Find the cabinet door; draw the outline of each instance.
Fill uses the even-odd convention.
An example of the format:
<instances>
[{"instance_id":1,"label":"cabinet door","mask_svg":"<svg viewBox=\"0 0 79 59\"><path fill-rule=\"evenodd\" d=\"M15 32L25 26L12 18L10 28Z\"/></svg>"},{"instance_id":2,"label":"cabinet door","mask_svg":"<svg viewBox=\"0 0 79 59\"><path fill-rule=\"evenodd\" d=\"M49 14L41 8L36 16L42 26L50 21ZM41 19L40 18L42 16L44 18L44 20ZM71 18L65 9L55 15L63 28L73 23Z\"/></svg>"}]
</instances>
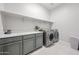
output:
<instances>
[{"instance_id":1,"label":"cabinet door","mask_svg":"<svg viewBox=\"0 0 79 59\"><path fill-rule=\"evenodd\" d=\"M31 38L29 39L23 40L24 46L23 44L24 51L23 49L24 54L26 54L34 50L35 48L35 38Z\"/></svg>"},{"instance_id":2,"label":"cabinet door","mask_svg":"<svg viewBox=\"0 0 79 59\"><path fill-rule=\"evenodd\" d=\"M6 44L3 46L3 51L4 53L2 54L7 55L18 55L22 54L22 41L19 41L17 42Z\"/></svg>"},{"instance_id":3,"label":"cabinet door","mask_svg":"<svg viewBox=\"0 0 79 59\"><path fill-rule=\"evenodd\" d=\"M0 55L3 55L3 47L4 46L0 45Z\"/></svg>"},{"instance_id":4,"label":"cabinet door","mask_svg":"<svg viewBox=\"0 0 79 59\"><path fill-rule=\"evenodd\" d=\"M36 48L38 48L42 46L43 44L43 36L37 36L36 39Z\"/></svg>"}]
</instances>

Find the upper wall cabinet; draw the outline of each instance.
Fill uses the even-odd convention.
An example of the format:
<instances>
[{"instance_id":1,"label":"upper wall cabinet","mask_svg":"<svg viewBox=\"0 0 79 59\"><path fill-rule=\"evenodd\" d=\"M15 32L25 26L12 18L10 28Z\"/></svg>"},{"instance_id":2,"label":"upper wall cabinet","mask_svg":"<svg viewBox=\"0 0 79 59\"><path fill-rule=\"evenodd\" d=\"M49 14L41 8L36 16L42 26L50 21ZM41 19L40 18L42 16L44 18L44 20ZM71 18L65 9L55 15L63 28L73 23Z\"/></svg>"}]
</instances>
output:
<instances>
[{"instance_id":1,"label":"upper wall cabinet","mask_svg":"<svg viewBox=\"0 0 79 59\"><path fill-rule=\"evenodd\" d=\"M8 11L15 13L24 15L36 18L41 19L49 20L48 19L50 18L49 13L50 15L49 11L42 6L38 4L34 3L6 3L4 4L4 8L7 12Z\"/></svg>"},{"instance_id":2,"label":"upper wall cabinet","mask_svg":"<svg viewBox=\"0 0 79 59\"><path fill-rule=\"evenodd\" d=\"M2 15L8 15L12 16L10 15L17 17L26 18L30 18L34 20L40 21L47 22L52 24L53 22L53 21L40 19L29 16L24 15L12 12L8 11L0 11Z\"/></svg>"},{"instance_id":3,"label":"upper wall cabinet","mask_svg":"<svg viewBox=\"0 0 79 59\"><path fill-rule=\"evenodd\" d=\"M0 10L4 10L4 6L3 3L0 3Z\"/></svg>"},{"instance_id":4,"label":"upper wall cabinet","mask_svg":"<svg viewBox=\"0 0 79 59\"><path fill-rule=\"evenodd\" d=\"M50 20L50 12L42 6L40 4L32 3L3 3L5 4L0 4L0 10L1 10L15 14L22 15L22 16L26 16L34 18L45 21L49 22L53 22L51 21Z\"/></svg>"},{"instance_id":5,"label":"upper wall cabinet","mask_svg":"<svg viewBox=\"0 0 79 59\"><path fill-rule=\"evenodd\" d=\"M49 21L52 22L48 19L50 19L50 12L42 6L38 4L34 3L4 3L4 9L5 11L13 13L22 15L27 16L38 19L46 21Z\"/></svg>"}]
</instances>

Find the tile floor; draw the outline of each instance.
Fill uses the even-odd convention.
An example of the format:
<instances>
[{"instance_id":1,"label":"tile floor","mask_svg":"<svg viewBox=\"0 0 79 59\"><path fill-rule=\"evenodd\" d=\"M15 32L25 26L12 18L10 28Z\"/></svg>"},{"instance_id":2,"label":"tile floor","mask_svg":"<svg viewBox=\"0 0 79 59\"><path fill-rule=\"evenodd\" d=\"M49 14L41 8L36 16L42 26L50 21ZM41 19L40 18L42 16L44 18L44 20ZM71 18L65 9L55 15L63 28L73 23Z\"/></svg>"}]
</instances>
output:
<instances>
[{"instance_id":1,"label":"tile floor","mask_svg":"<svg viewBox=\"0 0 79 59\"><path fill-rule=\"evenodd\" d=\"M75 50L71 48L69 43L62 41L58 41L60 42L56 43L50 47L46 48L47 47L43 47L39 49L38 50L33 52L33 53L30 54L33 55L79 55L79 51L77 50Z\"/></svg>"}]
</instances>

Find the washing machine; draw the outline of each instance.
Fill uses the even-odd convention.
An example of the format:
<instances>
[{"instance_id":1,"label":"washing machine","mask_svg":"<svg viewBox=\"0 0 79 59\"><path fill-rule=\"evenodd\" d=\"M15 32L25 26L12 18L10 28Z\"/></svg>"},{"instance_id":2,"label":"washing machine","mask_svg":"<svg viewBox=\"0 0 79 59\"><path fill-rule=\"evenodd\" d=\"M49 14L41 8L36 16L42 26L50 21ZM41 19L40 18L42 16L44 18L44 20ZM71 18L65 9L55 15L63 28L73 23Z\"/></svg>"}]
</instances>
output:
<instances>
[{"instance_id":1,"label":"washing machine","mask_svg":"<svg viewBox=\"0 0 79 59\"><path fill-rule=\"evenodd\" d=\"M58 29L54 29L54 38L56 38L52 41L55 43L59 41L59 33Z\"/></svg>"},{"instance_id":2,"label":"washing machine","mask_svg":"<svg viewBox=\"0 0 79 59\"><path fill-rule=\"evenodd\" d=\"M43 45L47 47L48 47L59 41L59 33L57 29L52 29L54 30L44 31L43 32Z\"/></svg>"},{"instance_id":3,"label":"washing machine","mask_svg":"<svg viewBox=\"0 0 79 59\"><path fill-rule=\"evenodd\" d=\"M54 34L54 30L49 30L51 31L44 31L43 34L43 45L47 47L53 45L54 43L53 39L54 40L55 39Z\"/></svg>"}]
</instances>

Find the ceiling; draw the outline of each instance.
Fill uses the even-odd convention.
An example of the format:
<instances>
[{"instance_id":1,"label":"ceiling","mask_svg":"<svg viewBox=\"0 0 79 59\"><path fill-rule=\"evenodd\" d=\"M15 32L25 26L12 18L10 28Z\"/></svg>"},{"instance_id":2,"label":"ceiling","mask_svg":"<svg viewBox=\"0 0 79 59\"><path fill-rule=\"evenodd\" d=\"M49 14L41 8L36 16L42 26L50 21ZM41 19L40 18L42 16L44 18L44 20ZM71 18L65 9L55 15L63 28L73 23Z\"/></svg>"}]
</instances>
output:
<instances>
[{"instance_id":1,"label":"ceiling","mask_svg":"<svg viewBox=\"0 0 79 59\"><path fill-rule=\"evenodd\" d=\"M61 4L62 3L40 3L40 5L41 5L49 10L51 10L55 8Z\"/></svg>"}]
</instances>

